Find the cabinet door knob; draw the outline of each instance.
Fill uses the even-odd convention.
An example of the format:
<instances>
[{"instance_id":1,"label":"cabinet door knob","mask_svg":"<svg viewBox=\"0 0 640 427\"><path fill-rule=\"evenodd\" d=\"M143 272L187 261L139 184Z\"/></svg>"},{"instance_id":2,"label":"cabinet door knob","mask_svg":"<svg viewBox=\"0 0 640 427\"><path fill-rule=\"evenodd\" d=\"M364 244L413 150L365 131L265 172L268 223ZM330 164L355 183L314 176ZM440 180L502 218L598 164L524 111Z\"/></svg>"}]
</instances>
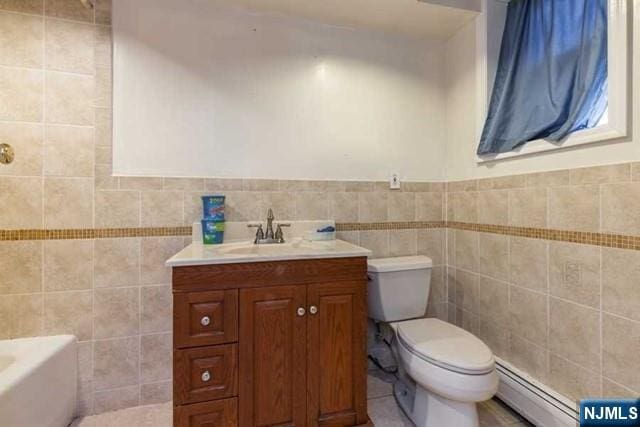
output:
<instances>
[{"instance_id":1,"label":"cabinet door knob","mask_svg":"<svg viewBox=\"0 0 640 427\"><path fill-rule=\"evenodd\" d=\"M202 326L208 326L210 323L210 317L206 316L202 317L200 322Z\"/></svg>"},{"instance_id":2,"label":"cabinet door knob","mask_svg":"<svg viewBox=\"0 0 640 427\"><path fill-rule=\"evenodd\" d=\"M209 371L207 370L208 371L204 371L201 375L201 379L203 382L207 382L211 380L211 375Z\"/></svg>"},{"instance_id":3,"label":"cabinet door knob","mask_svg":"<svg viewBox=\"0 0 640 427\"><path fill-rule=\"evenodd\" d=\"M305 315L306 311L303 307L299 307L297 310L297 315L301 317Z\"/></svg>"},{"instance_id":4,"label":"cabinet door knob","mask_svg":"<svg viewBox=\"0 0 640 427\"><path fill-rule=\"evenodd\" d=\"M309 311L311 315L313 315L317 314L318 310L319 309L315 306L313 305L309 307Z\"/></svg>"}]
</instances>

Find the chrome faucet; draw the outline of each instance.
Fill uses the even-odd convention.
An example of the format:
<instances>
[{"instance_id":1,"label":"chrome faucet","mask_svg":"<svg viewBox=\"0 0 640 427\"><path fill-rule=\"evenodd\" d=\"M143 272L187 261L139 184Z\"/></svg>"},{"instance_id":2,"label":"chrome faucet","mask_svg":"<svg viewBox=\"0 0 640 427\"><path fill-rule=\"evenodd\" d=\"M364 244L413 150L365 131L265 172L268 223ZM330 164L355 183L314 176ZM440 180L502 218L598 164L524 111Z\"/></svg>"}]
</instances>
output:
<instances>
[{"instance_id":1,"label":"chrome faucet","mask_svg":"<svg viewBox=\"0 0 640 427\"><path fill-rule=\"evenodd\" d=\"M262 229L262 224L248 224L248 227L257 229L254 241L254 244L269 244L286 243L283 234L282 227L289 227L292 225L288 223L283 223L277 224L275 234L273 228L273 222L275 217L271 208L268 209L266 232Z\"/></svg>"}]
</instances>

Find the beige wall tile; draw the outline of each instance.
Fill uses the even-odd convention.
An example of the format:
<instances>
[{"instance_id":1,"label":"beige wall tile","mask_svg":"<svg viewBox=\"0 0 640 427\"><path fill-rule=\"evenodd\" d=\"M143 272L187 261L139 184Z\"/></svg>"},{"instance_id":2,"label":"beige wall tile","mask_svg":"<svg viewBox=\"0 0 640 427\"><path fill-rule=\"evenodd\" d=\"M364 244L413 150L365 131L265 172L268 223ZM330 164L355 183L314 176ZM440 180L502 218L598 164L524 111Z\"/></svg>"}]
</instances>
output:
<instances>
[{"instance_id":1,"label":"beige wall tile","mask_svg":"<svg viewBox=\"0 0 640 427\"><path fill-rule=\"evenodd\" d=\"M445 233L446 235L446 250L447 264L452 266L456 266L455 251L455 230L451 229L447 229Z\"/></svg>"},{"instance_id":2,"label":"beige wall tile","mask_svg":"<svg viewBox=\"0 0 640 427\"><path fill-rule=\"evenodd\" d=\"M618 317L605 314L603 316L603 375L620 384L634 390L640 390L640 372L637 368L640 364L640 322L636 322Z\"/></svg>"},{"instance_id":3,"label":"beige wall tile","mask_svg":"<svg viewBox=\"0 0 640 427\"><path fill-rule=\"evenodd\" d=\"M0 10L5 10L25 13L36 14L43 14L43 0L0 0Z\"/></svg>"},{"instance_id":4,"label":"beige wall tile","mask_svg":"<svg viewBox=\"0 0 640 427\"><path fill-rule=\"evenodd\" d=\"M596 310L572 303L563 301L552 297L549 303L550 316L549 333L549 350L589 370L599 372L601 359L600 354L600 312Z\"/></svg>"},{"instance_id":5,"label":"beige wall tile","mask_svg":"<svg viewBox=\"0 0 640 427\"><path fill-rule=\"evenodd\" d=\"M33 69L9 68L0 66L0 120L7 121L41 122L43 117L43 83L44 75L42 71Z\"/></svg>"},{"instance_id":6,"label":"beige wall tile","mask_svg":"<svg viewBox=\"0 0 640 427\"><path fill-rule=\"evenodd\" d=\"M45 102L46 118L48 123L92 126L94 123L94 111L92 99L92 95L95 85L93 76L86 76L75 74L62 73L50 71L46 73L46 93Z\"/></svg>"},{"instance_id":7,"label":"beige wall tile","mask_svg":"<svg viewBox=\"0 0 640 427\"><path fill-rule=\"evenodd\" d=\"M95 22L98 24L107 25L111 25L111 6L112 0L96 0L95 5Z\"/></svg>"},{"instance_id":8,"label":"beige wall tile","mask_svg":"<svg viewBox=\"0 0 640 427\"><path fill-rule=\"evenodd\" d=\"M336 193L329 193L329 218L337 222L358 222L358 198L354 197L353 193L342 192Z\"/></svg>"},{"instance_id":9,"label":"beige wall tile","mask_svg":"<svg viewBox=\"0 0 640 427\"><path fill-rule=\"evenodd\" d=\"M163 180L163 190L195 191L204 191L204 178L168 178L164 177Z\"/></svg>"},{"instance_id":10,"label":"beige wall tile","mask_svg":"<svg viewBox=\"0 0 640 427\"><path fill-rule=\"evenodd\" d=\"M93 74L95 65L94 45L95 43L94 26L85 24L54 19L47 19L45 32L46 40L45 46L46 64L46 68L50 70L61 71L85 74Z\"/></svg>"},{"instance_id":11,"label":"beige wall tile","mask_svg":"<svg viewBox=\"0 0 640 427\"><path fill-rule=\"evenodd\" d=\"M374 191L375 187L374 182L362 181L344 181L344 191L349 192L370 192Z\"/></svg>"},{"instance_id":12,"label":"beige wall tile","mask_svg":"<svg viewBox=\"0 0 640 427\"><path fill-rule=\"evenodd\" d=\"M261 209L265 214L265 219L269 208L273 209L274 214L276 221L288 221L295 217L296 209L296 201L289 193L283 192L267 192L263 194L263 204Z\"/></svg>"},{"instance_id":13,"label":"beige wall tile","mask_svg":"<svg viewBox=\"0 0 640 427\"><path fill-rule=\"evenodd\" d=\"M456 273L455 302L456 306L473 314L478 314L479 302L479 277L475 274L461 270L457 270Z\"/></svg>"},{"instance_id":14,"label":"beige wall tile","mask_svg":"<svg viewBox=\"0 0 640 427\"><path fill-rule=\"evenodd\" d=\"M525 182L526 187L547 187L561 185L570 185L570 170L561 170L559 171L555 171L535 173L530 174L526 175Z\"/></svg>"},{"instance_id":15,"label":"beige wall tile","mask_svg":"<svg viewBox=\"0 0 640 427\"><path fill-rule=\"evenodd\" d=\"M19 155L15 157L14 161L8 165L3 165L0 169L0 175L21 176L40 176L42 172L43 157L42 155L43 133L43 128L41 124L25 123L0 123L0 141L10 144Z\"/></svg>"},{"instance_id":16,"label":"beige wall tile","mask_svg":"<svg viewBox=\"0 0 640 427\"><path fill-rule=\"evenodd\" d=\"M28 294L24 295L14 295L0 296L0 338L7 339L35 336L42 335L42 319L43 305L42 294Z\"/></svg>"},{"instance_id":17,"label":"beige wall tile","mask_svg":"<svg viewBox=\"0 0 640 427\"><path fill-rule=\"evenodd\" d=\"M600 203L599 186L595 185L582 185L578 186L565 186L553 187L549 189L549 212L548 227L554 229L598 232L600 228Z\"/></svg>"},{"instance_id":18,"label":"beige wall tile","mask_svg":"<svg viewBox=\"0 0 640 427\"><path fill-rule=\"evenodd\" d=\"M546 295L513 286L510 286L509 293L509 303L510 325L511 333L516 335L534 343L539 346L546 348L547 342L547 318L548 308Z\"/></svg>"},{"instance_id":19,"label":"beige wall tile","mask_svg":"<svg viewBox=\"0 0 640 427\"><path fill-rule=\"evenodd\" d=\"M95 287L100 288L109 287L130 286L139 284L140 264L139 254L140 252L140 239L134 238L129 238L121 239L96 239L95 244L94 275Z\"/></svg>"},{"instance_id":20,"label":"beige wall tile","mask_svg":"<svg viewBox=\"0 0 640 427\"><path fill-rule=\"evenodd\" d=\"M509 236L486 233L479 233L479 262L478 271L482 274L504 281L509 281Z\"/></svg>"},{"instance_id":21,"label":"beige wall tile","mask_svg":"<svg viewBox=\"0 0 640 427\"><path fill-rule=\"evenodd\" d=\"M601 395L600 388L600 377L596 374L555 355L551 354L549 361L549 380L553 389L570 398L576 400L591 398L597 398Z\"/></svg>"},{"instance_id":22,"label":"beige wall tile","mask_svg":"<svg viewBox=\"0 0 640 427\"><path fill-rule=\"evenodd\" d=\"M496 356L506 359L509 351L509 330L504 326L498 324L490 320L486 320L481 317L479 323L478 337L485 342Z\"/></svg>"},{"instance_id":23,"label":"beige wall tile","mask_svg":"<svg viewBox=\"0 0 640 427\"><path fill-rule=\"evenodd\" d=\"M139 287L131 288L95 289L94 297L95 301L94 308L94 334L96 339L112 338L139 334L139 308L140 304L139 295Z\"/></svg>"},{"instance_id":24,"label":"beige wall tile","mask_svg":"<svg viewBox=\"0 0 640 427\"><path fill-rule=\"evenodd\" d=\"M210 191L216 192L233 191L242 191L242 179L228 179L214 178L210 178L205 180L205 190Z\"/></svg>"},{"instance_id":25,"label":"beige wall tile","mask_svg":"<svg viewBox=\"0 0 640 427\"><path fill-rule=\"evenodd\" d=\"M42 216L42 178L26 178L0 177L0 207L0 228L7 229L21 229L42 228L43 223Z\"/></svg>"},{"instance_id":26,"label":"beige wall tile","mask_svg":"<svg viewBox=\"0 0 640 427\"><path fill-rule=\"evenodd\" d=\"M467 270L474 272L478 270L479 248L479 233L471 231L459 230L455 230L455 266Z\"/></svg>"},{"instance_id":27,"label":"beige wall tile","mask_svg":"<svg viewBox=\"0 0 640 427\"><path fill-rule=\"evenodd\" d=\"M524 287L540 291L547 291L548 287L547 282L547 249L548 243L544 240L516 237L510 237L510 281L514 284Z\"/></svg>"},{"instance_id":28,"label":"beige wall tile","mask_svg":"<svg viewBox=\"0 0 640 427\"><path fill-rule=\"evenodd\" d=\"M475 335L478 335L479 323L479 317L475 314L465 310L457 309L456 312L456 319L455 324L458 326Z\"/></svg>"},{"instance_id":29,"label":"beige wall tile","mask_svg":"<svg viewBox=\"0 0 640 427\"><path fill-rule=\"evenodd\" d=\"M434 265L445 265L445 259L444 253L445 247L445 229L421 229L417 231L417 253L420 255L425 255L432 259Z\"/></svg>"},{"instance_id":30,"label":"beige wall tile","mask_svg":"<svg viewBox=\"0 0 640 427\"><path fill-rule=\"evenodd\" d=\"M95 226L98 228L115 228L140 227L140 212L141 206L140 193L136 191L97 191L95 195Z\"/></svg>"},{"instance_id":31,"label":"beige wall tile","mask_svg":"<svg viewBox=\"0 0 640 427\"><path fill-rule=\"evenodd\" d=\"M359 202L359 222L381 222L386 221L388 217L387 204L387 194L379 192L365 192L358 194Z\"/></svg>"},{"instance_id":32,"label":"beige wall tile","mask_svg":"<svg viewBox=\"0 0 640 427\"><path fill-rule=\"evenodd\" d=\"M93 396L95 408L94 410L95 414L101 414L107 412L115 411L139 405L139 389L138 385L121 388L95 392Z\"/></svg>"},{"instance_id":33,"label":"beige wall tile","mask_svg":"<svg viewBox=\"0 0 640 427\"><path fill-rule=\"evenodd\" d=\"M415 193L403 193L393 192L388 194L388 221L414 221L415 219L416 206L415 201Z\"/></svg>"},{"instance_id":34,"label":"beige wall tile","mask_svg":"<svg viewBox=\"0 0 640 427\"><path fill-rule=\"evenodd\" d=\"M628 388L614 382L606 378L603 378L603 387L602 398L637 398L640 394L638 391L634 391Z\"/></svg>"},{"instance_id":35,"label":"beige wall tile","mask_svg":"<svg viewBox=\"0 0 640 427\"><path fill-rule=\"evenodd\" d=\"M67 229L89 228L93 227L93 180L85 178L45 178L44 187L44 228Z\"/></svg>"},{"instance_id":36,"label":"beige wall tile","mask_svg":"<svg viewBox=\"0 0 640 427\"><path fill-rule=\"evenodd\" d=\"M171 191L163 192L150 191L141 193L141 225L144 227L155 227L178 226L183 225L183 214L184 196L182 192Z\"/></svg>"},{"instance_id":37,"label":"beige wall tile","mask_svg":"<svg viewBox=\"0 0 640 427\"><path fill-rule=\"evenodd\" d=\"M71 0L45 0L45 12L47 16L55 17L78 21L93 22L93 10L85 8L79 1Z\"/></svg>"},{"instance_id":38,"label":"beige wall tile","mask_svg":"<svg viewBox=\"0 0 640 427\"><path fill-rule=\"evenodd\" d=\"M596 308L600 307L600 247L562 242L549 242L549 290L552 295Z\"/></svg>"},{"instance_id":39,"label":"beige wall tile","mask_svg":"<svg viewBox=\"0 0 640 427\"><path fill-rule=\"evenodd\" d=\"M322 192L303 192L301 193L296 193L294 197L296 202L296 214L295 219L302 220L320 220L328 218L328 193Z\"/></svg>"},{"instance_id":40,"label":"beige wall tile","mask_svg":"<svg viewBox=\"0 0 640 427\"><path fill-rule=\"evenodd\" d=\"M23 294L39 292L42 288L42 243L38 241L0 241L0 295L13 294Z\"/></svg>"},{"instance_id":41,"label":"beige wall tile","mask_svg":"<svg viewBox=\"0 0 640 427\"><path fill-rule=\"evenodd\" d=\"M302 191L322 191L320 192L328 191L329 187L328 181L297 180L281 180L276 184L271 180L254 180L255 184L250 186L247 182L249 180L244 180L245 189L253 189L258 190L262 189L265 191L273 191L277 189L288 193Z\"/></svg>"},{"instance_id":42,"label":"beige wall tile","mask_svg":"<svg viewBox=\"0 0 640 427\"><path fill-rule=\"evenodd\" d=\"M417 254L417 234L416 230L391 230L389 233L389 257L412 256Z\"/></svg>"},{"instance_id":43,"label":"beige wall tile","mask_svg":"<svg viewBox=\"0 0 640 427\"><path fill-rule=\"evenodd\" d=\"M90 127L66 126L50 125L46 127L44 163L44 174L50 176L87 177L94 177L94 128Z\"/></svg>"},{"instance_id":44,"label":"beige wall tile","mask_svg":"<svg viewBox=\"0 0 640 427\"><path fill-rule=\"evenodd\" d=\"M421 192L415 194L416 204L416 221L442 221L444 218L444 193L440 192Z\"/></svg>"},{"instance_id":45,"label":"beige wall tile","mask_svg":"<svg viewBox=\"0 0 640 427\"><path fill-rule=\"evenodd\" d=\"M528 227L539 227L543 228L547 226L547 192L546 188L535 188L530 188L509 190L509 225Z\"/></svg>"},{"instance_id":46,"label":"beige wall tile","mask_svg":"<svg viewBox=\"0 0 640 427\"><path fill-rule=\"evenodd\" d=\"M548 376L548 370L547 353L545 349L517 336L512 334L509 341L509 361L518 368L522 370L540 381L546 384Z\"/></svg>"},{"instance_id":47,"label":"beige wall tile","mask_svg":"<svg viewBox=\"0 0 640 427\"><path fill-rule=\"evenodd\" d=\"M95 65L99 67L111 67L112 65L112 27L96 26L94 36Z\"/></svg>"},{"instance_id":48,"label":"beige wall tile","mask_svg":"<svg viewBox=\"0 0 640 427\"><path fill-rule=\"evenodd\" d=\"M429 303L447 303L447 286L445 276L445 267L439 267L435 266L437 267L433 267L431 274L431 280L429 296Z\"/></svg>"},{"instance_id":49,"label":"beige wall tile","mask_svg":"<svg viewBox=\"0 0 640 427\"><path fill-rule=\"evenodd\" d=\"M103 164L111 164L113 160L112 151L113 153L112 147L104 146L95 146L95 162Z\"/></svg>"},{"instance_id":50,"label":"beige wall tile","mask_svg":"<svg viewBox=\"0 0 640 427\"><path fill-rule=\"evenodd\" d=\"M91 289L93 286L93 240L54 240L44 242L44 287L45 291L62 291Z\"/></svg>"},{"instance_id":51,"label":"beige wall tile","mask_svg":"<svg viewBox=\"0 0 640 427\"><path fill-rule=\"evenodd\" d=\"M165 381L161 382L145 384L142 384L140 388L140 405L146 405L168 402L172 400L172 396L173 388L172 381Z\"/></svg>"},{"instance_id":52,"label":"beige wall tile","mask_svg":"<svg viewBox=\"0 0 640 427\"><path fill-rule=\"evenodd\" d=\"M166 285L160 286L145 286L141 287L141 333L145 333L164 332L171 331L173 311L172 310L172 297L171 286Z\"/></svg>"},{"instance_id":53,"label":"beige wall tile","mask_svg":"<svg viewBox=\"0 0 640 427\"><path fill-rule=\"evenodd\" d=\"M91 291L75 291L71 292L66 292L44 293L44 334L49 335L68 334L75 335L80 342L92 339L92 308L93 300Z\"/></svg>"},{"instance_id":54,"label":"beige wall tile","mask_svg":"<svg viewBox=\"0 0 640 427\"><path fill-rule=\"evenodd\" d=\"M171 269L165 266L165 261L184 248L183 238L179 237L150 237L141 239L141 284L163 284L171 282Z\"/></svg>"},{"instance_id":55,"label":"beige wall tile","mask_svg":"<svg viewBox=\"0 0 640 427\"><path fill-rule=\"evenodd\" d=\"M447 289L447 301L452 304L455 304L456 288L456 269L447 265L445 273L445 277Z\"/></svg>"},{"instance_id":56,"label":"beige wall tile","mask_svg":"<svg viewBox=\"0 0 640 427\"><path fill-rule=\"evenodd\" d=\"M574 169L571 170L571 184L600 184L605 183L630 181L631 177L631 171L629 162L624 164L599 166Z\"/></svg>"},{"instance_id":57,"label":"beige wall tile","mask_svg":"<svg viewBox=\"0 0 640 427\"><path fill-rule=\"evenodd\" d=\"M203 217L203 207L202 196L210 194L205 192L184 192L184 225L191 225L195 222L200 222ZM226 216L228 220L228 212L225 212Z\"/></svg>"},{"instance_id":58,"label":"beige wall tile","mask_svg":"<svg viewBox=\"0 0 640 427\"><path fill-rule=\"evenodd\" d=\"M110 68L104 67L97 67L95 71L94 100L94 105L97 107L101 107L112 108L112 73Z\"/></svg>"},{"instance_id":59,"label":"beige wall tile","mask_svg":"<svg viewBox=\"0 0 640 427\"><path fill-rule=\"evenodd\" d=\"M267 191L278 191L280 183L278 180L268 179L242 179L242 190L247 191L258 191L262 192Z\"/></svg>"},{"instance_id":60,"label":"beige wall tile","mask_svg":"<svg viewBox=\"0 0 640 427\"><path fill-rule=\"evenodd\" d=\"M640 183L635 182L626 184L611 184L602 186L602 221L601 228L603 232L611 232L615 233L636 235L640 234Z\"/></svg>"},{"instance_id":61,"label":"beige wall tile","mask_svg":"<svg viewBox=\"0 0 640 427\"><path fill-rule=\"evenodd\" d=\"M446 191L449 192L477 191L479 187L478 186L478 180L466 180L464 181L454 181L446 183Z\"/></svg>"},{"instance_id":62,"label":"beige wall tile","mask_svg":"<svg viewBox=\"0 0 640 427\"><path fill-rule=\"evenodd\" d=\"M43 18L38 16L31 16L13 13L0 12L0 28L2 28L2 32L0 32L0 65L14 66L32 68L37 68L42 66L43 49Z\"/></svg>"},{"instance_id":63,"label":"beige wall tile","mask_svg":"<svg viewBox=\"0 0 640 427\"><path fill-rule=\"evenodd\" d=\"M228 221L263 221L267 215L266 211L263 212L262 193L260 192L229 191L225 193L225 219Z\"/></svg>"},{"instance_id":64,"label":"beige wall tile","mask_svg":"<svg viewBox=\"0 0 640 427\"><path fill-rule=\"evenodd\" d=\"M144 335L141 338L141 372L140 377L141 382L152 382L171 379L172 375L172 334L168 333L164 334Z\"/></svg>"},{"instance_id":65,"label":"beige wall tile","mask_svg":"<svg viewBox=\"0 0 640 427\"><path fill-rule=\"evenodd\" d=\"M98 341L94 342L94 390L102 390L138 384L139 376L139 356L140 352L139 337L126 338L110 340Z\"/></svg>"},{"instance_id":66,"label":"beige wall tile","mask_svg":"<svg viewBox=\"0 0 640 427\"><path fill-rule=\"evenodd\" d=\"M483 224L506 225L508 224L508 190L494 190L492 191L482 191L478 192L478 222Z\"/></svg>"},{"instance_id":67,"label":"beige wall tile","mask_svg":"<svg viewBox=\"0 0 640 427\"><path fill-rule=\"evenodd\" d=\"M133 190L162 190L163 182L162 178L156 177L120 177L120 189Z\"/></svg>"},{"instance_id":68,"label":"beige wall tile","mask_svg":"<svg viewBox=\"0 0 640 427\"><path fill-rule=\"evenodd\" d=\"M85 381L90 381L93 376L93 341L86 341L77 343L78 359L78 377L80 382Z\"/></svg>"},{"instance_id":69,"label":"beige wall tile","mask_svg":"<svg viewBox=\"0 0 640 427\"><path fill-rule=\"evenodd\" d=\"M337 231L336 233L336 237L337 239L346 241L353 244L358 245L360 244L359 233L358 231Z\"/></svg>"},{"instance_id":70,"label":"beige wall tile","mask_svg":"<svg viewBox=\"0 0 640 427\"><path fill-rule=\"evenodd\" d=\"M360 231L360 246L370 250L373 252L370 258L383 258L389 256L389 246L388 231Z\"/></svg>"},{"instance_id":71,"label":"beige wall tile","mask_svg":"<svg viewBox=\"0 0 640 427\"><path fill-rule=\"evenodd\" d=\"M448 213L447 219L453 221L474 223L478 221L478 192L460 192L458 193L448 193L447 205Z\"/></svg>"},{"instance_id":72,"label":"beige wall tile","mask_svg":"<svg viewBox=\"0 0 640 427\"><path fill-rule=\"evenodd\" d=\"M103 146L112 146L112 112L110 108L95 108L94 111L95 116L96 138L96 145Z\"/></svg>"},{"instance_id":73,"label":"beige wall tile","mask_svg":"<svg viewBox=\"0 0 640 427\"><path fill-rule=\"evenodd\" d=\"M640 321L640 285L640 252L620 249L602 248L602 310L629 318Z\"/></svg>"},{"instance_id":74,"label":"beige wall tile","mask_svg":"<svg viewBox=\"0 0 640 427\"><path fill-rule=\"evenodd\" d=\"M117 189L119 185L120 178L112 176L112 170L111 165L105 164L95 164L95 175L94 184L96 190L101 189Z\"/></svg>"},{"instance_id":75,"label":"beige wall tile","mask_svg":"<svg viewBox=\"0 0 640 427\"><path fill-rule=\"evenodd\" d=\"M509 323L509 287L507 283L502 282L485 277L480 277L479 281L478 314L484 319L505 326Z\"/></svg>"}]
</instances>

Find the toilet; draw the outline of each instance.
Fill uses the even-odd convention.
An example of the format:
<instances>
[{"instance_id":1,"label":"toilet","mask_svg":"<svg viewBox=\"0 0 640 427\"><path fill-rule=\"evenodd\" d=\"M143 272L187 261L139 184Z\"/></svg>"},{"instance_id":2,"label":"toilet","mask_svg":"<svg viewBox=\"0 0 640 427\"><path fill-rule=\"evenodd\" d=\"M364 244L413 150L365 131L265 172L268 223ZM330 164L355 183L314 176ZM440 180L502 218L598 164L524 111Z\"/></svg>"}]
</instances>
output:
<instances>
[{"instance_id":1,"label":"toilet","mask_svg":"<svg viewBox=\"0 0 640 427\"><path fill-rule=\"evenodd\" d=\"M372 259L368 260L368 297L369 317L376 321L387 323L393 329L395 338L392 343L392 350L399 364L399 379L394 386L394 394L400 406L417 427L473 427L479 425L476 403L490 399L497 392L499 380L492 352L481 340L465 330L438 319L424 317L429 295L432 265L431 259L424 256Z\"/></svg>"}]
</instances>

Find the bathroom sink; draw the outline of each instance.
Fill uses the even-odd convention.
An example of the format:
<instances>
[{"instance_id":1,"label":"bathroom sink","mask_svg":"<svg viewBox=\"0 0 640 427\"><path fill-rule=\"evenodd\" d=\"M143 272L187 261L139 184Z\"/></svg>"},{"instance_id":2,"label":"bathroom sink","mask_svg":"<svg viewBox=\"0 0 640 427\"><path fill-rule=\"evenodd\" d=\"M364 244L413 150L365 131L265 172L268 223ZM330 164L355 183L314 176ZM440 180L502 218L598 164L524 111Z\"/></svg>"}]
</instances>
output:
<instances>
[{"instance_id":1,"label":"bathroom sink","mask_svg":"<svg viewBox=\"0 0 640 427\"><path fill-rule=\"evenodd\" d=\"M263 244L257 245L250 241L241 241L215 245L204 245L200 243L193 243L167 261L166 265L170 267L194 265L219 264L249 262L257 262L321 258L336 258L360 256L370 256L370 251L341 240L323 241L307 241L300 238L295 238L286 243L278 244Z\"/></svg>"}]
</instances>

